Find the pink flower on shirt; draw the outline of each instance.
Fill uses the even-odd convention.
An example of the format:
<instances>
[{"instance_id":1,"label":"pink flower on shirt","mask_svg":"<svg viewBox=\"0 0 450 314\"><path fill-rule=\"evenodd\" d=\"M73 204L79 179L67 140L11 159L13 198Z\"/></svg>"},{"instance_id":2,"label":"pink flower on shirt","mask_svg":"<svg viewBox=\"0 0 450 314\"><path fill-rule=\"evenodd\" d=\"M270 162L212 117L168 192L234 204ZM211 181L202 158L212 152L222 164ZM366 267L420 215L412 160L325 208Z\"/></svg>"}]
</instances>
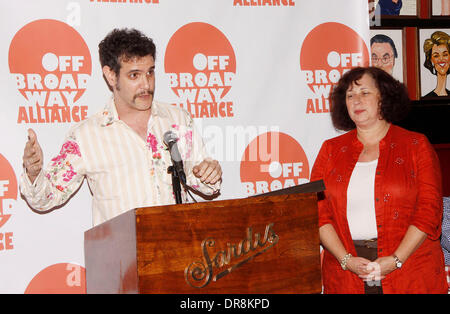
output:
<instances>
[{"instance_id":1,"label":"pink flower on shirt","mask_svg":"<svg viewBox=\"0 0 450 314\"><path fill-rule=\"evenodd\" d=\"M53 161L53 166L60 163L60 162L65 160L68 154L72 154L81 157L80 149L77 143L69 140L70 141L65 142L62 147L58 156L50 160Z\"/></svg>"},{"instance_id":2,"label":"pink flower on shirt","mask_svg":"<svg viewBox=\"0 0 450 314\"><path fill-rule=\"evenodd\" d=\"M77 143L72 141L68 141L63 144L62 149L60 153L64 152L68 154L73 154L78 156L81 157L80 149Z\"/></svg>"},{"instance_id":3,"label":"pink flower on shirt","mask_svg":"<svg viewBox=\"0 0 450 314\"><path fill-rule=\"evenodd\" d=\"M156 138L156 136L149 132L147 138L147 143L149 147L152 151L154 153L156 153L158 149L157 148L158 142Z\"/></svg>"},{"instance_id":4,"label":"pink flower on shirt","mask_svg":"<svg viewBox=\"0 0 450 314\"><path fill-rule=\"evenodd\" d=\"M66 193L68 189L68 184L77 174L72 165L73 159L68 159L68 155L73 155L81 157L80 149L77 143L73 141L69 140L63 144L58 156L52 159L52 168L48 170L50 171L44 175L60 192Z\"/></svg>"},{"instance_id":5,"label":"pink flower on shirt","mask_svg":"<svg viewBox=\"0 0 450 314\"><path fill-rule=\"evenodd\" d=\"M192 141L192 130L188 130L185 134L185 138L187 143L191 143Z\"/></svg>"},{"instance_id":6,"label":"pink flower on shirt","mask_svg":"<svg viewBox=\"0 0 450 314\"><path fill-rule=\"evenodd\" d=\"M74 170L73 172L73 168L70 164L70 168L63 174L63 181L68 182L77 174Z\"/></svg>"},{"instance_id":7,"label":"pink flower on shirt","mask_svg":"<svg viewBox=\"0 0 450 314\"><path fill-rule=\"evenodd\" d=\"M192 145L192 130L188 130L184 135L186 150L186 154L185 158L188 159L191 157Z\"/></svg>"}]
</instances>

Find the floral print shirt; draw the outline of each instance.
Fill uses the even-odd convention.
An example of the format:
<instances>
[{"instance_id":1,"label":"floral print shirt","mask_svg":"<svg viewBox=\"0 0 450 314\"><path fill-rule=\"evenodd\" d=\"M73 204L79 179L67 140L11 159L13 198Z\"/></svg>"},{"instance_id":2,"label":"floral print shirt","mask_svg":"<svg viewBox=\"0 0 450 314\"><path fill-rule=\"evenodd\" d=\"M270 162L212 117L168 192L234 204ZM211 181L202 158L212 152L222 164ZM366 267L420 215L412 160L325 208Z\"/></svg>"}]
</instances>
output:
<instances>
[{"instance_id":1,"label":"floral print shirt","mask_svg":"<svg viewBox=\"0 0 450 314\"><path fill-rule=\"evenodd\" d=\"M192 173L192 168L208 157L202 138L193 125L193 121L188 113L182 109L154 101L149 121L146 142L119 118L112 97L103 111L75 125L70 129L59 153L39 175L32 185L25 173L21 177L20 190L32 208L41 211L46 211L65 203L86 178L93 195L93 224L97 225L131 209L158 205L175 204L171 176L166 169L172 165L169 151L163 141L163 134L168 131L174 132L178 138L177 145L182 158L188 185L205 195L211 195L219 191L220 182L213 185L201 183ZM182 190L183 202L189 202L186 193Z\"/></svg>"}]
</instances>

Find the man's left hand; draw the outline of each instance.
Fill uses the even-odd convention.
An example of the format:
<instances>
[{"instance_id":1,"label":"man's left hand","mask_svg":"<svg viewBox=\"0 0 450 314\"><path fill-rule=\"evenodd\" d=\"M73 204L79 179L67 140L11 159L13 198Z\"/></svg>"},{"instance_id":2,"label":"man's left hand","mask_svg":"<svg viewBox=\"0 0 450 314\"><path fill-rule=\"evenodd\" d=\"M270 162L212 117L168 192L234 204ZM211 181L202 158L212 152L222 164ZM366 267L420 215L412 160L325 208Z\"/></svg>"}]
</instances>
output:
<instances>
[{"instance_id":1,"label":"man's left hand","mask_svg":"<svg viewBox=\"0 0 450 314\"><path fill-rule=\"evenodd\" d=\"M222 172L221 167L218 161L210 158L207 158L199 164L193 167L193 174L198 178L200 178L201 183L210 184L214 184L220 180L222 176Z\"/></svg>"}]
</instances>

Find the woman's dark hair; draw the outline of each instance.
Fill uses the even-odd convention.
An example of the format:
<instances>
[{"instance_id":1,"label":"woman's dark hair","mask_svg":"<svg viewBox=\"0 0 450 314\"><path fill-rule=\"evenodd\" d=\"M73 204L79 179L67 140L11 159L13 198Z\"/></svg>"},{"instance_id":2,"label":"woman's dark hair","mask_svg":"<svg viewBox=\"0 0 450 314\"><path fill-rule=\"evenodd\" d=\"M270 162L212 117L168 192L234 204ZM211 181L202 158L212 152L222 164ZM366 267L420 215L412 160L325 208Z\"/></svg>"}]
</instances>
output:
<instances>
[{"instance_id":1,"label":"woman's dark hair","mask_svg":"<svg viewBox=\"0 0 450 314\"><path fill-rule=\"evenodd\" d=\"M368 74L373 78L380 93L381 103L380 114L383 119L390 123L396 123L402 120L408 112L410 100L409 101L408 92L405 86L385 71L375 67L357 67L345 73L341 78L333 89L331 96L331 115L333 124L336 129L346 131L353 129L357 126L351 119L348 113L346 103L346 91L354 84L358 85L358 82L364 74Z\"/></svg>"},{"instance_id":2,"label":"woman's dark hair","mask_svg":"<svg viewBox=\"0 0 450 314\"><path fill-rule=\"evenodd\" d=\"M110 67L114 71L116 75L119 75L120 69L120 61L126 61L131 59L134 57L142 57L150 55L155 59L156 48L152 39L147 37L141 32L135 29L114 29L99 43L99 55L102 68L106 65Z\"/></svg>"}]
</instances>

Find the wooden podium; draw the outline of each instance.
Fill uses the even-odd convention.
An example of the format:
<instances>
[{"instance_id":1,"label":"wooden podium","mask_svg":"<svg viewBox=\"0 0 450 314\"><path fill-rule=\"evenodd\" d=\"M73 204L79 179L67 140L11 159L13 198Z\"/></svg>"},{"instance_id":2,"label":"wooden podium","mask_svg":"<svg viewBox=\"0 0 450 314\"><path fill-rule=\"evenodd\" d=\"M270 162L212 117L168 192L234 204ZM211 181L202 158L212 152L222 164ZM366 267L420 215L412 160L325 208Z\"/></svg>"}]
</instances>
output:
<instances>
[{"instance_id":1,"label":"wooden podium","mask_svg":"<svg viewBox=\"0 0 450 314\"><path fill-rule=\"evenodd\" d=\"M287 293L321 293L321 275L319 245L317 202L317 192L300 194L266 195L242 199L142 208L131 210L85 232L85 257L87 293L139 293L214 294Z\"/></svg>"}]
</instances>

